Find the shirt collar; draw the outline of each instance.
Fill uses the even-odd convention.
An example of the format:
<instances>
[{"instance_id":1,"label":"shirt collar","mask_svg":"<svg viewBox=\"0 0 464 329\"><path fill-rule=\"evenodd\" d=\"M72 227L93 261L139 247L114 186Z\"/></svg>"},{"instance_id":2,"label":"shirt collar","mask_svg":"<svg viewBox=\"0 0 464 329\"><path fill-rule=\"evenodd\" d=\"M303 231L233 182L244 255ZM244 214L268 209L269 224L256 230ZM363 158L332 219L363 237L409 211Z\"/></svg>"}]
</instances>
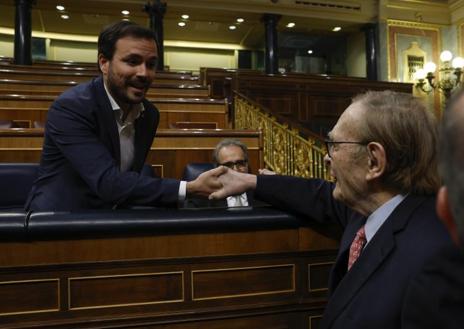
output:
<instances>
[{"instance_id":1,"label":"shirt collar","mask_svg":"<svg viewBox=\"0 0 464 329\"><path fill-rule=\"evenodd\" d=\"M365 230L367 244L369 242L387 219L395 209L404 199L407 196L399 194L389 200L381 206L374 211L367 219L365 225Z\"/></svg>"}]
</instances>

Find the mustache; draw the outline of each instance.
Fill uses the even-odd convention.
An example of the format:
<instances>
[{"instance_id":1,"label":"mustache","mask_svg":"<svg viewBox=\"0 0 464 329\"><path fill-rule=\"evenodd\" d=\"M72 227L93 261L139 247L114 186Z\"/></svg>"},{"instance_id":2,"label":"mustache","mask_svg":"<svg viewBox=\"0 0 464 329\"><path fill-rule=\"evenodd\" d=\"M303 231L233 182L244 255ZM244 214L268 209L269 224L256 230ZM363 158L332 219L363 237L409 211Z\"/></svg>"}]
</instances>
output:
<instances>
[{"instance_id":1,"label":"mustache","mask_svg":"<svg viewBox=\"0 0 464 329\"><path fill-rule=\"evenodd\" d=\"M150 81L144 77L137 77L128 81L128 85L138 88L142 88L147 89L150 87L151 83L151 81Z\"/></svg>"}]
</instances>

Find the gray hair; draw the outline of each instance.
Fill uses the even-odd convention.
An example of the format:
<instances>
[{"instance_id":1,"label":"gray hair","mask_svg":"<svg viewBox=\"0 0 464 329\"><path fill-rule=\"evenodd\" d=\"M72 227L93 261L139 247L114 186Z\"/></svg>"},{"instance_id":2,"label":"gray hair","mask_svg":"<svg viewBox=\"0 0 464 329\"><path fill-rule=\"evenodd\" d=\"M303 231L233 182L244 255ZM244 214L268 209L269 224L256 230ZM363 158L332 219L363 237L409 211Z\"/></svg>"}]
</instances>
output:
<instances>
[{"instance_id":1,"label":"gray hair","mask_svg":"<svg viewBox=\"0 0 464 329\"><path fill-rule=\"evenodd\" d=\"M378 142L384 147L388 161L385 173L382 180L383 184L395 191L403 193L412 193L424 195L437 193L441 183L438 171L438 159L436 150L438 141L438 124L433 114L429 112L419 100L410 94L402 93L388 90L384 91L369 91L354 98L352 103L358 103L364 108L363 117L357 128L360 140L364 142Z\"/></svg>"},{"instance_id":2,"label":"gray hair","mask_svg":"<svg viewBox=\"0 0 464 329\"><path fill-rule=\"evenodd\" d=\"M219 159L219 153L222 148L229 146L236 146L241 148L243 152L245 158L244 158L248 163L248 150L246 145L240 141L235 139L224 139L216 145L215 149L213 152L213 161L217 166L219 162L218 157Z\"/></svg>"}]
</instances>

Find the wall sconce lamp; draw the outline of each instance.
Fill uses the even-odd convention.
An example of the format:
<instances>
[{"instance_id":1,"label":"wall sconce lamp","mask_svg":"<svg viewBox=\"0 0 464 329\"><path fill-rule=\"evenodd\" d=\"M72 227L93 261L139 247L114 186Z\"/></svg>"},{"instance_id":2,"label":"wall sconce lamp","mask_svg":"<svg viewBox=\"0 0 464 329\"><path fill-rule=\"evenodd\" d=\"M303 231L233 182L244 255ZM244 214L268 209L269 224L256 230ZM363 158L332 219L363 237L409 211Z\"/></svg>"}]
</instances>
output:
<instances>
[{"instance_id":1,"label":"wall sconce lamp","mask_svg":"<svg viewBox=\"0 0 464 329\"><path fill-rule=\"evenodd\" d=\"M461 85L461 75L463 71L464 63L464 58L460 57L455 57L454 60L451 51L445 50L440 55L440 61L443 63L439 69L439 78L434 75L437 68L436 64L432 62L426 63L422 69L418 69L415 73L415 77L417 81L416 87L426 93L430 93L437 88L442 91L446 98L450 96L453 89Z\"/></svg>"}]
</instances>

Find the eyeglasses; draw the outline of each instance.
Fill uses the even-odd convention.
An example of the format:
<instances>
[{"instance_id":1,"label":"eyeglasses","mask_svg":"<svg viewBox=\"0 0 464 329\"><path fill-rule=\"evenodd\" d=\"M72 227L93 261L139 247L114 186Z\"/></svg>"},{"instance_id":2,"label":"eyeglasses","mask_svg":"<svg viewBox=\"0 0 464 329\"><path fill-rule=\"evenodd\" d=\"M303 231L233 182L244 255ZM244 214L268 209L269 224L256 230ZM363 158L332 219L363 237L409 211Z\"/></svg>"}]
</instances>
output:
<instances>
[{"instance_id":1,"label":"eyeglasses","mask_svg":"<svg viewBox=\"0 0 464 329\"><path fill-rule=\"evenodd\" d=\"M332 153L333 149L336 144L351 144L364 145L368 145L369 143L370 142L365 142L347 141L340 141L324 140L325 144L327 153L330 158L332 157Z\"/></svg>"},{"instance_id":2,"label":"eyeglasses","mask_svg":"<svg viewBox=\"0 0 464 329\"><path fill-rule=\"evenodd\" d=\"M244 168L246 167L248 163L247 160L238 160L234 162L232 161L231 161L223 163L219 163L219 165L229 167L227 168L234 169L234 167L239 168Z\"/></svg>"}]
</instances>

